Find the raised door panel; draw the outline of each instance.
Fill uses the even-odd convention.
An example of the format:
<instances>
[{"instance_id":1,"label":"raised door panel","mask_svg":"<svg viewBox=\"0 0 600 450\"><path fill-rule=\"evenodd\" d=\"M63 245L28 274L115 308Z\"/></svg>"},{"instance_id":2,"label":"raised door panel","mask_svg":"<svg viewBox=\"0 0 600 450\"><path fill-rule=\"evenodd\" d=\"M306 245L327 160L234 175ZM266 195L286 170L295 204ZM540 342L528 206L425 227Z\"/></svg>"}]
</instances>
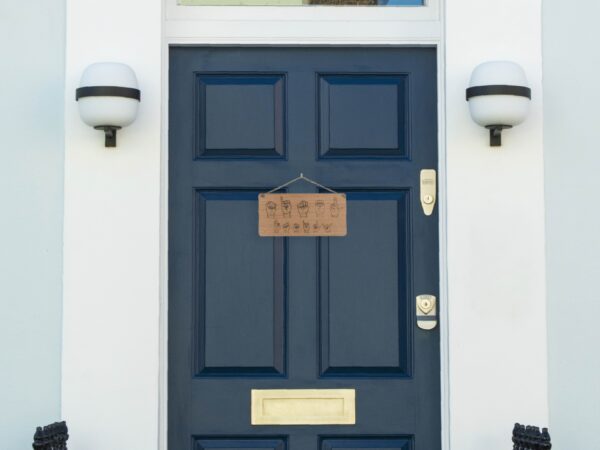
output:
<instances>
[{"instance_id":1,"label":"raised door panel","mask_svg":"<svg viewBox=\"0 0 600 450\"><path fill-rule=\"evenodd\" d=\"M320 322L321 376L410 376L411 332L408 296L409 290L409 212L406 191L365 191L361 192L347 192L347 209L348 235L344 238L321 238L319 242L320 292Z\"/></svg>"},{"instance_id":2,"label":"raised door panel","mask_svg":"<svg viewBox=\"0 0 600 450\"><path fill-rule=\"evenodd\" d=\"M318 84L318 112L319 156L323 158L376 158L387 157L404 158L408 157L408 116L406 111L408 103L407 84L407 75L401 74L320 74Z\"/></svg>"},{"instance_id":3,"label":"raised door panel","mask_svg":"<svg viewBox=\"0 0 600 450\"><path fill-rule=\"evenodd\" d=\"M197 73L196 78L196 158L280 158L285 156L285 76L281 74L213 74Z\"/></svg>"},{"instance_id":4,"label":"raised door panel","mask_svg":"<svg viewBox=\"0 0 600 450\"><path fill-rule=\"evenodd\" d=\"M209 437L205 438L201 437L194 438L194 450L269 450L286 450L287 447L285 438L281 437L272 438L268 437Z\"/></svg>"},{"instance_id":5,"label":"raised door panel","mask_svg":"<svg viewBox=\"0 0 600 450\"><path fill-rule=\"evenodd\" d=\"M256 224L257 192L253 191L197 191L196 212L196 282L197 302L195 319L196 349L196 376L211 375L240 376L252 374L261 374L267 376L283 376L285 372L285 275L286 255L284 238L261 238L257 235Z\"/></svg>"},{"instance_id":6,"label":"raised door panel","mask_svg":"<svg viewBox=\"0 0 600 450\"><path fill-rule=\"evenodd\" d=\"M413 442L412 437L398 436L400 437L385 437L359 437L337 438L323 438L321 441L321 450L335 450L339 449L350 450L373 450L377 449L398 450L413 450Z\"/></svg>"}]
</instances>

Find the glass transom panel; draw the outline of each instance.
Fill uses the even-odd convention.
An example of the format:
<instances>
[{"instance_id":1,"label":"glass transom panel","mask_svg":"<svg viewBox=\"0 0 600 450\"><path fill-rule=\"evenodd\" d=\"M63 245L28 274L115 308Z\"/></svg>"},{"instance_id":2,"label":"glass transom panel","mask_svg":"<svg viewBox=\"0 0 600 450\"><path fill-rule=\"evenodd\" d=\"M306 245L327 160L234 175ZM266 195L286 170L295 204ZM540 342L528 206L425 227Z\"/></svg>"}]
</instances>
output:
<instances>
[{"instance_id":1,"label":"glass transom panel","mask_svg":"<svg viewBox=\"0 0 600 450\"><path fill-rule=\"evenodd\" d=\"M319 6L317 5L326 6L424 6L424 0L178 0L178 5L191 6Z\"/></svg>"}]
</instances>

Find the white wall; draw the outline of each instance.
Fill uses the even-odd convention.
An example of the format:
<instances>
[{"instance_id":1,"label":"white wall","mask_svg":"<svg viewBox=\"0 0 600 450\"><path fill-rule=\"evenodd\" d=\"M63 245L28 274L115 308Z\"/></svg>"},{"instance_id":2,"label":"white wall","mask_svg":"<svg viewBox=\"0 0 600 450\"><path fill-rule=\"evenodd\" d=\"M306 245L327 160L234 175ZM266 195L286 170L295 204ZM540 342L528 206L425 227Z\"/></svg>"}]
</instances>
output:
<instances>
[{"instance_id":1,"label":"white wall","mask_svg":"<svg viewBox=\"0 0 600 450\"><path fill-rule=\"evenodd\" d=\"M450 363L452 450L506 449L511 447L510 436L514 422L539 425L547 425L546 337L544 258L544 217L542 131L541 0L451 0L446 3L446 35L448 199L448 257L450 305ZM503 146L499 149L488 148L488 132L471 121L465 101L465 91L472 70L480 61L506 59L516 61L524 67L533 91L532 109L526 123L503 133Z\"/></svg>"},{"instance_id":2,"label":"white wall","mask_svg":"<svg viewBox=\"0 0 600 450\"><path fill-rule=\"evenodd\" d=\"M157 449L158 393L159 219L161 83L161 8L159 0L103 0L100 7L96 0L67 0L67 46L65 108L66 136L65 193L63 398L63 414L72 429L69 446L78 450ZM140 113L136 123L119 132L117 149L105 149L102 133L84 125L79 119L74 94L82 72L87 65L98 61L117 61L129 64L137 73L142 94Z\"/></svg>"},{"instance_id":3,"label":"white wall","mask_svg":"<svg viewBox=\"0 0 600 450\"><path fill-rule=\"evenodd\" d=\"M543 172L542 149L541 26L541 0L505 0L499 9L497 0L451 0L446 7L446 130L447 171L447 205L447 243L448 291L449 327L449 403L443 404L449 413L450 438L453 450L502 450L508 448L514 421L543 425L547 423ZM119 14L99 15L92 0L69 0L68 5L65 216L65 328L63 394L64 414L78 431L72 445L84 450L117 449L144 450L157 449L159 395L159 292L160 238L161 20L159 2L106 0L102 6ZM84 126L78 119L72 95L83 67L92 62L106 59L127 62L137 71L142 91L141 118L119 135L119 148L105 151L100 134ZM496 58L512 59L524 65L534 92L531 115L525 124L505 133L502 150L490 150L486 131L471 122L463 94L472 68L481 61ZM362 22L353 29L343 23L321 22L316 29L320 39L293 37L306 32L301 21L292 22L290 28L242 19L236 22L200 27L192 21L171 21L165 28L182 42L196 42L189 34L205 35L205 42L297 42L354 42L402 42L406 31L412 40L419 34L419 24ZM428 43L435 43L437 25L427 22ZM213 28L218 35L213 41L206 34ZM286 34L278 40L275 33Z\"/></svg>"},{"instance_id":4,"label":"white wall","mask_svg":"<svg viewBox=\"0 0 600 450\"><path fill-rule=\"evenodd\" d=\"M575 5L559 0L545 0L543 17L544 93L547 255L550 431L556 448L579 450L600 448L598 421L600 417L600 360L596 346L600 340L600 328L597 323L600 312L600 303L594 286L600 275L600 215L596 196L600 190L600 157L598 132L600 95L598 76L600 65L598 17L600 17L600 4L592 0L580 2Z\"/></svg>"},{"instance_id":5,"label":"white wall","mask_svg":"<svg viewBox=\"0 0 600 450\"><path fill-rule=\"evenodd\" d=\"M0 1L0 53L2 60L0 78L0 204L2 208L0 225L0 447L8 449L30 448L36 426L47 424L60 419L60 393L63 179L63 94L65 13L63 0L32 0L25 2Z\"/></svg>"}]
</instances>

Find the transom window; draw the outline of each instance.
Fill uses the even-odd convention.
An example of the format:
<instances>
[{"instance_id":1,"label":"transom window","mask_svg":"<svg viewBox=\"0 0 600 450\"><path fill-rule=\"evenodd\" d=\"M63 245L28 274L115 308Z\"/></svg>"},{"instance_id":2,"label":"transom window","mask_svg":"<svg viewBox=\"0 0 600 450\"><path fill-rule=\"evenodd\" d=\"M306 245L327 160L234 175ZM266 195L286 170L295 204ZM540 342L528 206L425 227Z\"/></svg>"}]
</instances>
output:
<instances>
[{"instance_id":1,"label":"transom window","mask_svg":"<svg viewBox=\"0 0 600 450\"><path fill-rule=\"evenodd\" d=\"M424 6L424 0L178 0L178 4L185 6L279 6L313 6L317 5L336 6Z\"/></svg>"}]
</instances>

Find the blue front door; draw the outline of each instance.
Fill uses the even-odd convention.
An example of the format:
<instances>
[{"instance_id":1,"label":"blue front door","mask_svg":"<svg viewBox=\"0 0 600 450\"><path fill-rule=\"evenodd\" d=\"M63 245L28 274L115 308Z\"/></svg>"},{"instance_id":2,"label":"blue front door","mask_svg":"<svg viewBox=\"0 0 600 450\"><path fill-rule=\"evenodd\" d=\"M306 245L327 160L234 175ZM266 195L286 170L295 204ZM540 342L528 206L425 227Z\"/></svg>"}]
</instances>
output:
<instances>
[{"instance_id":1,"label":"blue front door","mask_svg":"<svg viewBox=\"0 0 600 450\"><path fill-rule=\"evenodd\" d=\"M170 49L169 162L169 366L168 418L169 450L232 449L291 450L371 449L440 450L440 388L439 327L428 331L417 328L415 297L421 294L438 295L438 212L425 216L419 198L419 171L437 168L436 53L432 48L314 48L174 47ZM260 238L258 234L257 195L302 174L347 195L347 237ZM251 424L251 391L255 389L352 389L355 393L355 424ZM287 192L318 192L313 185L297 182ZM273 416L288 412L274 406ZM325 413L319 405L314 414Z\"/></svg>"}]
</instances>

